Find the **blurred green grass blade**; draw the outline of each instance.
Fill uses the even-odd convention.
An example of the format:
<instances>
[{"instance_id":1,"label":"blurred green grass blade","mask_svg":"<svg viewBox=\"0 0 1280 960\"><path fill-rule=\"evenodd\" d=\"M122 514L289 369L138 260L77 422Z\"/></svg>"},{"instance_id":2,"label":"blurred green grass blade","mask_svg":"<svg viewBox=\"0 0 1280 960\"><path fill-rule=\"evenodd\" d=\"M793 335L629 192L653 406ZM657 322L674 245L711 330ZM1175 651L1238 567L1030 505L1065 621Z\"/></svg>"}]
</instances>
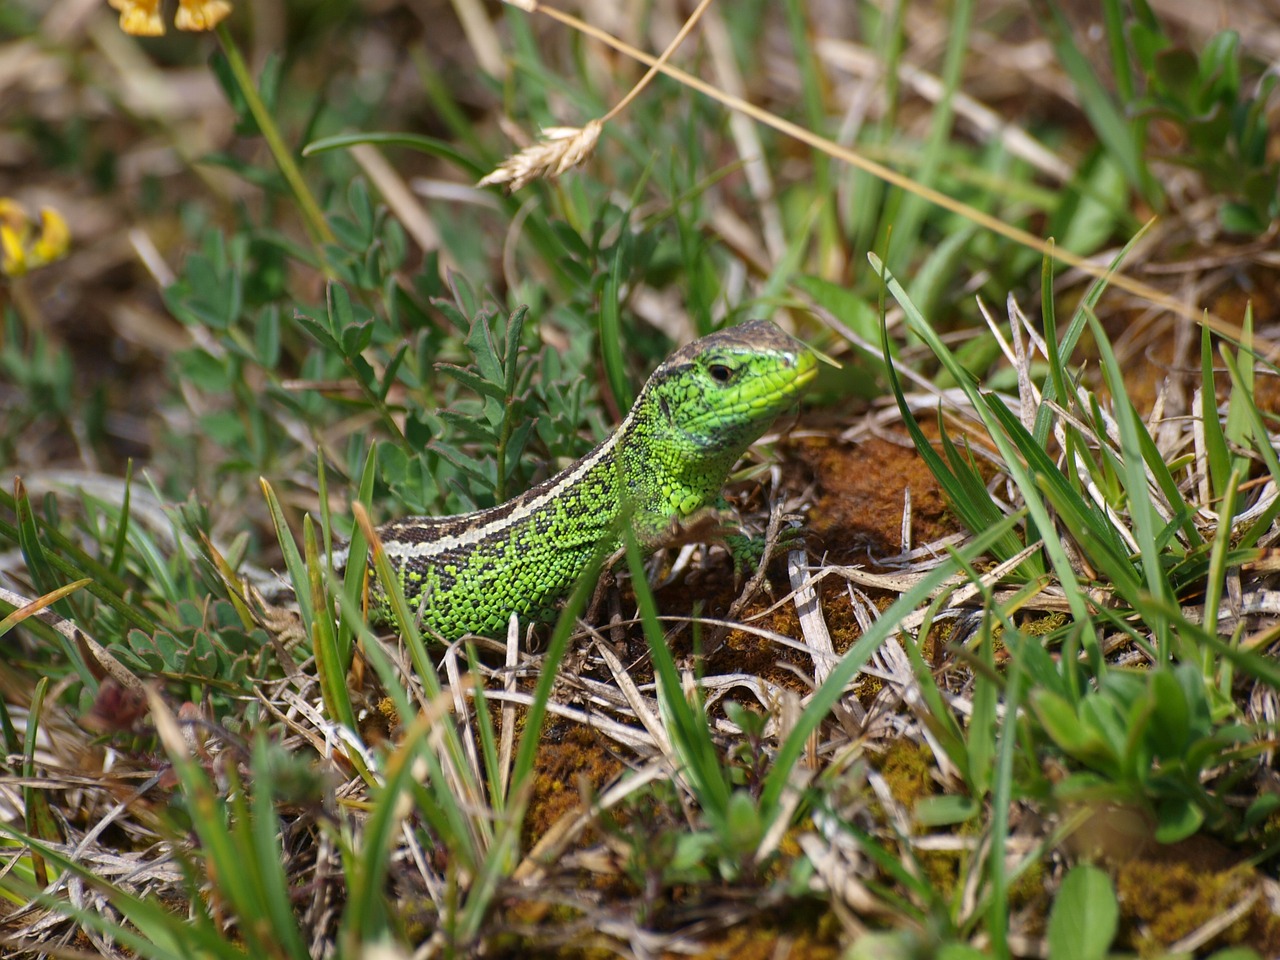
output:
<instances>
[{"instance_id":1,"label":"blurred green grass blade","mask_svg":"<svg viewBox=\"0 0 1280 960\"><path fill-rule=\"evenodd\" d=\"M1062 192L1049 228L1059 245L1075 253L1087 255L1103 247L1120 229L1137 227L1129 210L1130 189L1123 172L1110 155L1104 153L1093 156L1085 167Z\"/></svg>"},{"instance_id":2,"label":"blurred green grass blade","mask_svg":"<svg viewBox=\"0 0 1280 960\"><path fill-rule=\"evenodd\" d=\"M272 768L269 751L273 748L261 731L254 739L251 766L253 772L252 785L251 812L247 822L237 825L251 846L253 860L260 878L259 887L262 898L258 914L269 927L276 954L291 957L295 960L309 960L310 954L303 940L291 899L292 892L285 870L285 854L278 839L280 828L279 817L276 810Z\"/></svg>"},{"instance_id":3,"label":"blurred green grass blade","mask_svg":"<svg viewBox=\"0 0 1280 960\"><path fill-rule=\"evenodd\" d=\"M461 171L476 180L480 179L488 172L487 168L459 150L450 143L428 136L408 133L388 132L363 132L322 137L306 144L301 151L303 157L308 157L331 151L348 149L360 145L368 145L380 147L403 147L450 162Z\"/></svg>"},{"instance_id":4,"label":"blurred green grass blade","mask_svg":"<svg viewBox=\"0 0 1280 960\"><path fill-rule=\"evenodd\" d=\"M1142 567L1148 590L1157 599L1167 600L1173 597L1174 592L1164 573L1157 537L1164 525L1153 502L1145 468L1146 458L1138 435L1146 431L1128 397L1122 371L1103 329L1095 314L1090 310L1089 320L1102 363L1104 376L1112 395L1112 410L1118 430L1129 517L1144 561ZM1172 639L1167 622L1148 624L1154 629L1165 657L1170 656ZM1148 435L1148 442L1154 450L1154 444Z\"/></svg>"},{"instance_id":5,"label":"blurred green grass blade","mask_svg":"<svg viewBox=\"0 0 1280 960\"><path fill-rule=\"evenodd\" d=\"M946 47L940 72L941 90L932 107L929 130L920 151L923 161L913 176L917 183L925 187L936 188L948 154L947 148L952 132L954 117L954 101L962 82L964 65L969 53L969 44L975 4L972 0L954 0L949 6ZM902 265L918 260L921 226L932 211L932 204L917 194L902 195L893 219L887 263Z\"/></svg>"},{"instance_id":6,"label":"blurred green grass blade","mask_svg":"<svg viewBox=\"0 0 1280 960\"><path fill-rule=\"evenodd\" d=\"M829 118L824 95L826 84L817 67L820 59L812 55L812 41L813 29L808 21L809 5L801 0L786 0L782 5L794 56L794 63L800 75L802 100L808 126L810 130L821 132L825 129ZM813 177L816 188L815 192L821 195L829 193L829 173L830 159L824 155L815 158Z\"/></svg>"},{"instance_id":7,"label":"blurred green grass blade","mask_svg":"<svg viewBox=\"0 0 1280 960\"><path fill-rule=\"evenodd\" d=\"M282 509L271 485L265 478L260 478L260 482L298 605L304 633L308 636L313 635L314 611L311 604L310 578L306 565L298 551L296 543L285 519Z\"/></svg>"},{"instance_id":8,"label":"blurred green grass blade","mask_svg":"<svg viewBox=\"0 0 1280 960\"><path fill-rule=\"evenodd\" d=\"M1059 63L1069 76L1079 98L1081 106L1099 139L1123 171L1131 186L1154 206L1161 204L1161 192L1146 167L1134 125L1125 118L1102 83L1095 66L1077 45L1067 18L1054 0L1034 0L1031 8L1054 48Z\"/></svg>"},{"instance_id":9,"label":"blurred green grass blade","mask_svg":"<svg viewBox=\"0 0 1280 960\"><path fill-rule=\"evenodd\" d=\"M966 223L931 246L923 260L912 272L909 294L923 316L928 316L943 308L946 298L952 294L957 271L961 270L971 252L971 245L978 229L972 224ZM946 386L939 382L938 387Z\"/></svg>"},{"instance_id":10,"label":"blurred green grass blade","mask_svg":"<svg viewBox=\"0 0 1280 960\"><path fill-rule=\"evenodd\" d=\"M131 457L127 460L123 488L123 497L117 520L117 528L111 551L111 558L108 565L112 572L118 576L122 572L129 528L133 470L134 461Z\"/></svg>"},{"instance_id":11,"label":"blurred green grass blade","mask_svg":"<svg viewBox=\"0 0 1280 960\"><path fill-rule=\"evenodd\" d=\"M410 808L403 800L415 792L414 765L429 751L423 744L436 723L450 722L447 716L440 717L424 711L407 724L403 737L382 765L380 783L372 790L369 813L359 847L352 852L354 860L347 868L349 901L343 913L339 941L346 956L355 957L363 955L365 947L383 934L386 923L386 888L389 865L396 834Z\"/></svg>"},{"instance_id":12,"label":"blurred green grass blade","mask_svg":"<svg viewBox=\"0 0 1280 960\"><path fill-rule=\"evenodd\" d=\"M677 752L686 765L684 772L697 796L703 813L712 823L716 831L725 836L729 828L728 817L732 788L712 737L706 713L687 700L679 672L662 631L654 598L646 580L642 555L634 533L628 524L625 533L626 554L644 630L658 685L658 699L667 728Z\"/></svg>"},{"instance_id":13,"label":"blurred green grass blade","mask_svg":"<svg viewBox=\"0 0 1280 960\"><path fill-rule=\"evenodd\" d=\"M310 516L304 517L303 532L305 556L312 610L315 614L310 638L322 697L328 717L351 732L359 730L346 679L346 662L340 653L337 641L333 604L326 588L325 567L316 541L315 528ZM366 773L362 759L356 751L345 751L349 760L364 777Z\"/></svg>"},{"instance_id":14,"label":"blurred green grass blade","mask_svg":"<svg viewBox=\"0 0 1280 960\"><path fill-rule=\"evenodd\" d=\"M1103 0L1102 7L1106 38L1112 69L1112 79L1116 87L1117 99L1121 104L1132 104L1135 99L1135 81L1141 73L1141 63L1135 64L1130 55L1126 28L1127 14L1123 0Z\"/></svg>"},{"instance_id":15,"label":"blurred green grass blade","mask_svg":"<svg viewBox=\"0 0 1280 960\"><path fill-rule=\"evenodd\" d=\"M1226 490L1231 470L1232 456L1228 448L1221 420L1219 416L1215 383L1212 341L1212 335L1208 326L1201 326L1201 362L1202 378L1200 402L1198 411L1203 429L1208 474L1210 479L1211 496L1220 498Z\"/></svg>"},{"instance_id":16,"label":"blurred green grass blade","mask_svg":"<svg viewBox=\"0 0 1280 960\"><path fill-rule=\"evenodd\" d=\"M621 323L621 288L624 271L622 241L614 248L614 254L601 296L601 305L599 313L599 342L605 375L618 410L629 410L634 402L634 395L629 382L622 352L623 335Z\"/></svg>"},{"instance_id":17,"label":"blurred green grass blade","mask_svg":"<svg viewBox=\"0 0 1280 960\"><path fill-rule=\"evenodd\" d=\"M802 217L796 226L783 254L775 264L759 294L761 300L767 301L784 297L788 286L796 275L800 273L811 249L813 233L827 208L827 203L815 202L807 207ZM700 243L698 248L703 249L705 245Z\"/></svg>"},{"instance_id":18,"label":"blurred green grass blade","mask_svg":"<svg viewBox=\"0 0 1280 960\"><path fill-rule=\"evenodd\" d=\"M1252 446L1259 454L1273 481L1280 486L1280 461L1272 445L1272 436L1257 407L1245 375L1237 363L1235 353L1225 344L1220 344L1220 352L1226 365L1232 381L1232 410L1240 410L1240 416L1246 423L1253 440ZM1251 547L1271 529L1272 525L1280 515L1280 496L1267 507L1238 538L1234 546L1238 548Z\"/></svg>"},{"instance_id":19,"label":"blurred green grass blade","mask_svg":"<svg viewBox=\"0 0 1280 960\"><path fill-rule=\"evenodd\" d=\"M362 594L368 565L368 544L360 524L352 527L342 585L343 591L349 596L358 597ZM354 636L361 617L353 615L353 610L344 605L339 606L338 647L344 669L350 666L354 645ZM378 445L376 441L370 443L364 462L355 499L367 510L371 507L375 481L377 476L377 453ZM327 525L327 508L322 497L322 503Z\"/></svg>"}]
</instances>

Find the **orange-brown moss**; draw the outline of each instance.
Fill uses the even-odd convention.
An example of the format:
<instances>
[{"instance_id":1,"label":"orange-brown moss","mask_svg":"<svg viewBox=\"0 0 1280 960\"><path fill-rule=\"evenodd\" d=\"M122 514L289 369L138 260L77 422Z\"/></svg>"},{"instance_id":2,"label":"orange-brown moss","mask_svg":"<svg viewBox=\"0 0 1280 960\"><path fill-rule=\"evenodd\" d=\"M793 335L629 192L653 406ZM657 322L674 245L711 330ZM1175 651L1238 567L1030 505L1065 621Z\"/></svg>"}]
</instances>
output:
<instances>
[{"instance_id":1,"label":"orange-brown moss","mask_svg":"<svg viewBox=\"0 0 1280 960\"><path fill-rule=\"evenodd\" d=\"M1251 946L1265 956L1276 956L1280 948L1280 920L1268 909L1266 900L1257 889L1258 878L1252 868L1240 866L1218 871L1201 869L1187 861L1160 862L1135 858L1117 869L1116 888L1123 915L1128 922L1130 945L1145 957L1162 956L1167 948L1239 904L1248 896L1258 894L1254 906L1211 941L1214 946L1241 945Z\"/></svg>"},{"instance_id":2,"label":"orange-brown moss","mask_svg":"<svg viewBox=\"0 0 1280 960\"><path fill-rule=\"evenodd\" d=\"M817 481L818 496L808 524L814 536L834 562L867 562L867 552L896 552L901 549L901 521L905 490L911 490L913 539L924 543L961 529L950 513L937 482L913 448L874 438L855 446L824 439L810 439L801 446L803 455L812 465Z\"/></svg>"},{"instance_id":3,"label":"orange-brown moss","mask_svg":"<svg viewBox=\"0 0 1280 960\"><path fill-rule=\"evenodd\" d=\"M882 775L894 799L907 810L911 810L920 798L936 794L939 788L931 775L936 768L932 752L928 746L905 737L891 742L885 752L879 758L871 756L871 763Z\"/></svg>"},{"instance_id":4,"label":"orange-brown moss","mask_svg":"<svg viewBox=\"0 0 1280 960\"><path fill-rule=\"evenodd\" d=\"M687 960L691 956L697 960L770 960L781 955L794 960L836 960L841 954L838 925L829 913L813 914L809 911L801 911L786 917L780 928L772 923L779 918L764 917L766 923L737 925L727 929L719 939L707 941L699 952L692 954L663 953L664 960Z\"/></svg>"},{"instance_id":5,"label":"orange-brown moss","mask_svg":"<svg viewBox=\"0 0 1280 960\"><path fill-rule=\"evenodd\" d=\"M578 805L580 800L580 783L592 791L598 791L621 772L623 765L614 753L610 742L589 727L574 723L551 723L544 733L537 753L533 790L524 827L524 837L527 847L531 847L566 813Z\"/></svg>"}]
</instances>

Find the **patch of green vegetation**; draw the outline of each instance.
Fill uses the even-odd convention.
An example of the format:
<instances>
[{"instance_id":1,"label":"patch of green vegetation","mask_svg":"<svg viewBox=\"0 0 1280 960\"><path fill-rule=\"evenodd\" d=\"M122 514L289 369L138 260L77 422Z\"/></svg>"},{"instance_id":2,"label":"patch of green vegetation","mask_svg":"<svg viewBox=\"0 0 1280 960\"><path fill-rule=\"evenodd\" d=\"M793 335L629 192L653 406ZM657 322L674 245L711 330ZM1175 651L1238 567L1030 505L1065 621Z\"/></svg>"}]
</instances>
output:
<instances>
[{"instance_id":1,"label":"patch of green vegetation","mask_svg":"<svg viewBox=\"0 0 1280 960\"><path fill-rule=\"evenodd\" d=\"M1051 960L1104 958L1115 940L1153 956L1257 892L1257 870L1274 870L1280 804L1269 781L1274 634L1249 612L1280 512L1280 470L1264 395L1275 316L1207 317L1198 341L1107 296L1117 287L1169 308L1172 296L1117 274L1076 295L1073 276L1017 231L1056 237L1073 259L1141 242L1149 278L1195 275L1207 294L1240 293L1221 264L1252 258L1256 290L1275 265L1229 239L1274 227L1278 165L1266 150L1275 81L1259 58L1278 38L1174 29L1141 3L1104 2L1099 31L1080 31L1061 5L851 5L831 24L800 0L704 9L671 61L713 85L662 75L605 123L591 151L512 194L473 186L523 137L605 116L642 72L565 19L504 6L422 27L411 5L269 5L221 24L217 37L142 41L52 21L34 0L0 12L0 31L26 37L0 161L0 191L60 198L77 241L67 261L19 272L13 251L31 245L1 220L0 460L23 478L0 492L1 727L8 774L0 895L50 910L142 958L357 956L376 948L454 956L612 956L665 942L705 956L1006 957L1044 935ZM800 592L772 583L782 613L752 623L750 665L716 631L654 601L637 549L628 552L636 606L608 596L591 634L574 633L590 591L580 587L558 627L526 646L429 647L408 615L403 636L375 637L362 614L363 562L334 577L327 556L342 538L366 555L359 517L448 514L499 503L581 455L622 417L641 379L680 341L758 315L774 317L840 359L814 391L824 409L804 429L857 435L865 401L889 391L948 509L970 534L895 558L869 554L851 518L882 503L844 503L822 538L878 576L810 556ZM1090 856L1088 811L1129 811L1154 845L1208 838L1251 862L1224 872L1138 859L1126 867L1045 869L1050 851ZM1260 896L1215 942L1280 953L1270 901ZM1072 94L1060 100L1014 70L1039 28ZM663 9L640 3L606 26L648 49L670 36ZM1104 38L1115 87L1104 87L1080 37ZM283 567L297 612L254 595ZM1163 364L1169 386L1148 399L1138 361ZM193 76L224 99L180 113ZM45 949L15 918L6 950ZM864 764L876 769L900 811L876 801ZM998 96L994 127L969 90ZM1135 236L1152 208L1174 225ZM539 148L563 159L573 131ZM899 503L874 529L902 530ZM805 477L774 491L803 500ZM1159 138L1175 136L1177 178ZM864 86L868 48L881 86ZM703 610L697 578L680 595ZM1037 317L1018 303L1039 287ZM147 99L173 81L174 102Z\"/></svg>"}]
</instances>

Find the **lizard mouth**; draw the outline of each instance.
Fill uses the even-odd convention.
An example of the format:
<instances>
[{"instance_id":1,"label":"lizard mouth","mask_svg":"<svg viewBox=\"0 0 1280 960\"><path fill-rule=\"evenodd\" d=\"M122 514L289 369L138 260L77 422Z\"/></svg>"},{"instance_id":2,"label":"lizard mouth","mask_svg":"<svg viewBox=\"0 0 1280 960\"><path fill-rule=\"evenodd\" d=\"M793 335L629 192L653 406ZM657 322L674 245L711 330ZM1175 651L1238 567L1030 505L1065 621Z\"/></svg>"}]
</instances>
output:
<instances>
[{"instance_id":1,"label":"lizard mouth","mask_svg":"<svg viewBox=\"0 0 1280 960\"><path fill-rule=\"evenodd\" d=\"M807 349L796 357L795 374L790 385L792 391L798 391L804 388L818 375L818 363L816 355Z\"/></svg>"},{"instance_id":2,"label":"lizard mouth","mask_svg":"<svg viewBox=\"0 0 1280 960\"><path fill-rule=\"evenodd\" d=\"M761 393L753 402L754 407L788 399L802 392L817 376L818 366L816 355L806 350L795 355L793 366L779 371L776 378L772 378L771 389Z\"/></svg>"}]
</instances>

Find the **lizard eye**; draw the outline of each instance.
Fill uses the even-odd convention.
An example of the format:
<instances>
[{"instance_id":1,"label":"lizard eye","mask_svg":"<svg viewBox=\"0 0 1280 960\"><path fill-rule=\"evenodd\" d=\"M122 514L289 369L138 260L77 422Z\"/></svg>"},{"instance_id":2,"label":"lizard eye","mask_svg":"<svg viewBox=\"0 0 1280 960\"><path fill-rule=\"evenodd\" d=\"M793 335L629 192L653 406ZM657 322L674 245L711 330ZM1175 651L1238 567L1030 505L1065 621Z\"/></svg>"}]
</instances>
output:
<instances>
[{"instance_id":1,"label":"lizard eye","mask_svg":"<svg viewBox=\"0 0 1280 960\"><path fill-rule=\"evenodd\" d=\"M733 375L733 369L726 365L717 363L714 363L708 366L708 371L712 378L719 383L728 383Z\"/></svg>"}]
</instances>

